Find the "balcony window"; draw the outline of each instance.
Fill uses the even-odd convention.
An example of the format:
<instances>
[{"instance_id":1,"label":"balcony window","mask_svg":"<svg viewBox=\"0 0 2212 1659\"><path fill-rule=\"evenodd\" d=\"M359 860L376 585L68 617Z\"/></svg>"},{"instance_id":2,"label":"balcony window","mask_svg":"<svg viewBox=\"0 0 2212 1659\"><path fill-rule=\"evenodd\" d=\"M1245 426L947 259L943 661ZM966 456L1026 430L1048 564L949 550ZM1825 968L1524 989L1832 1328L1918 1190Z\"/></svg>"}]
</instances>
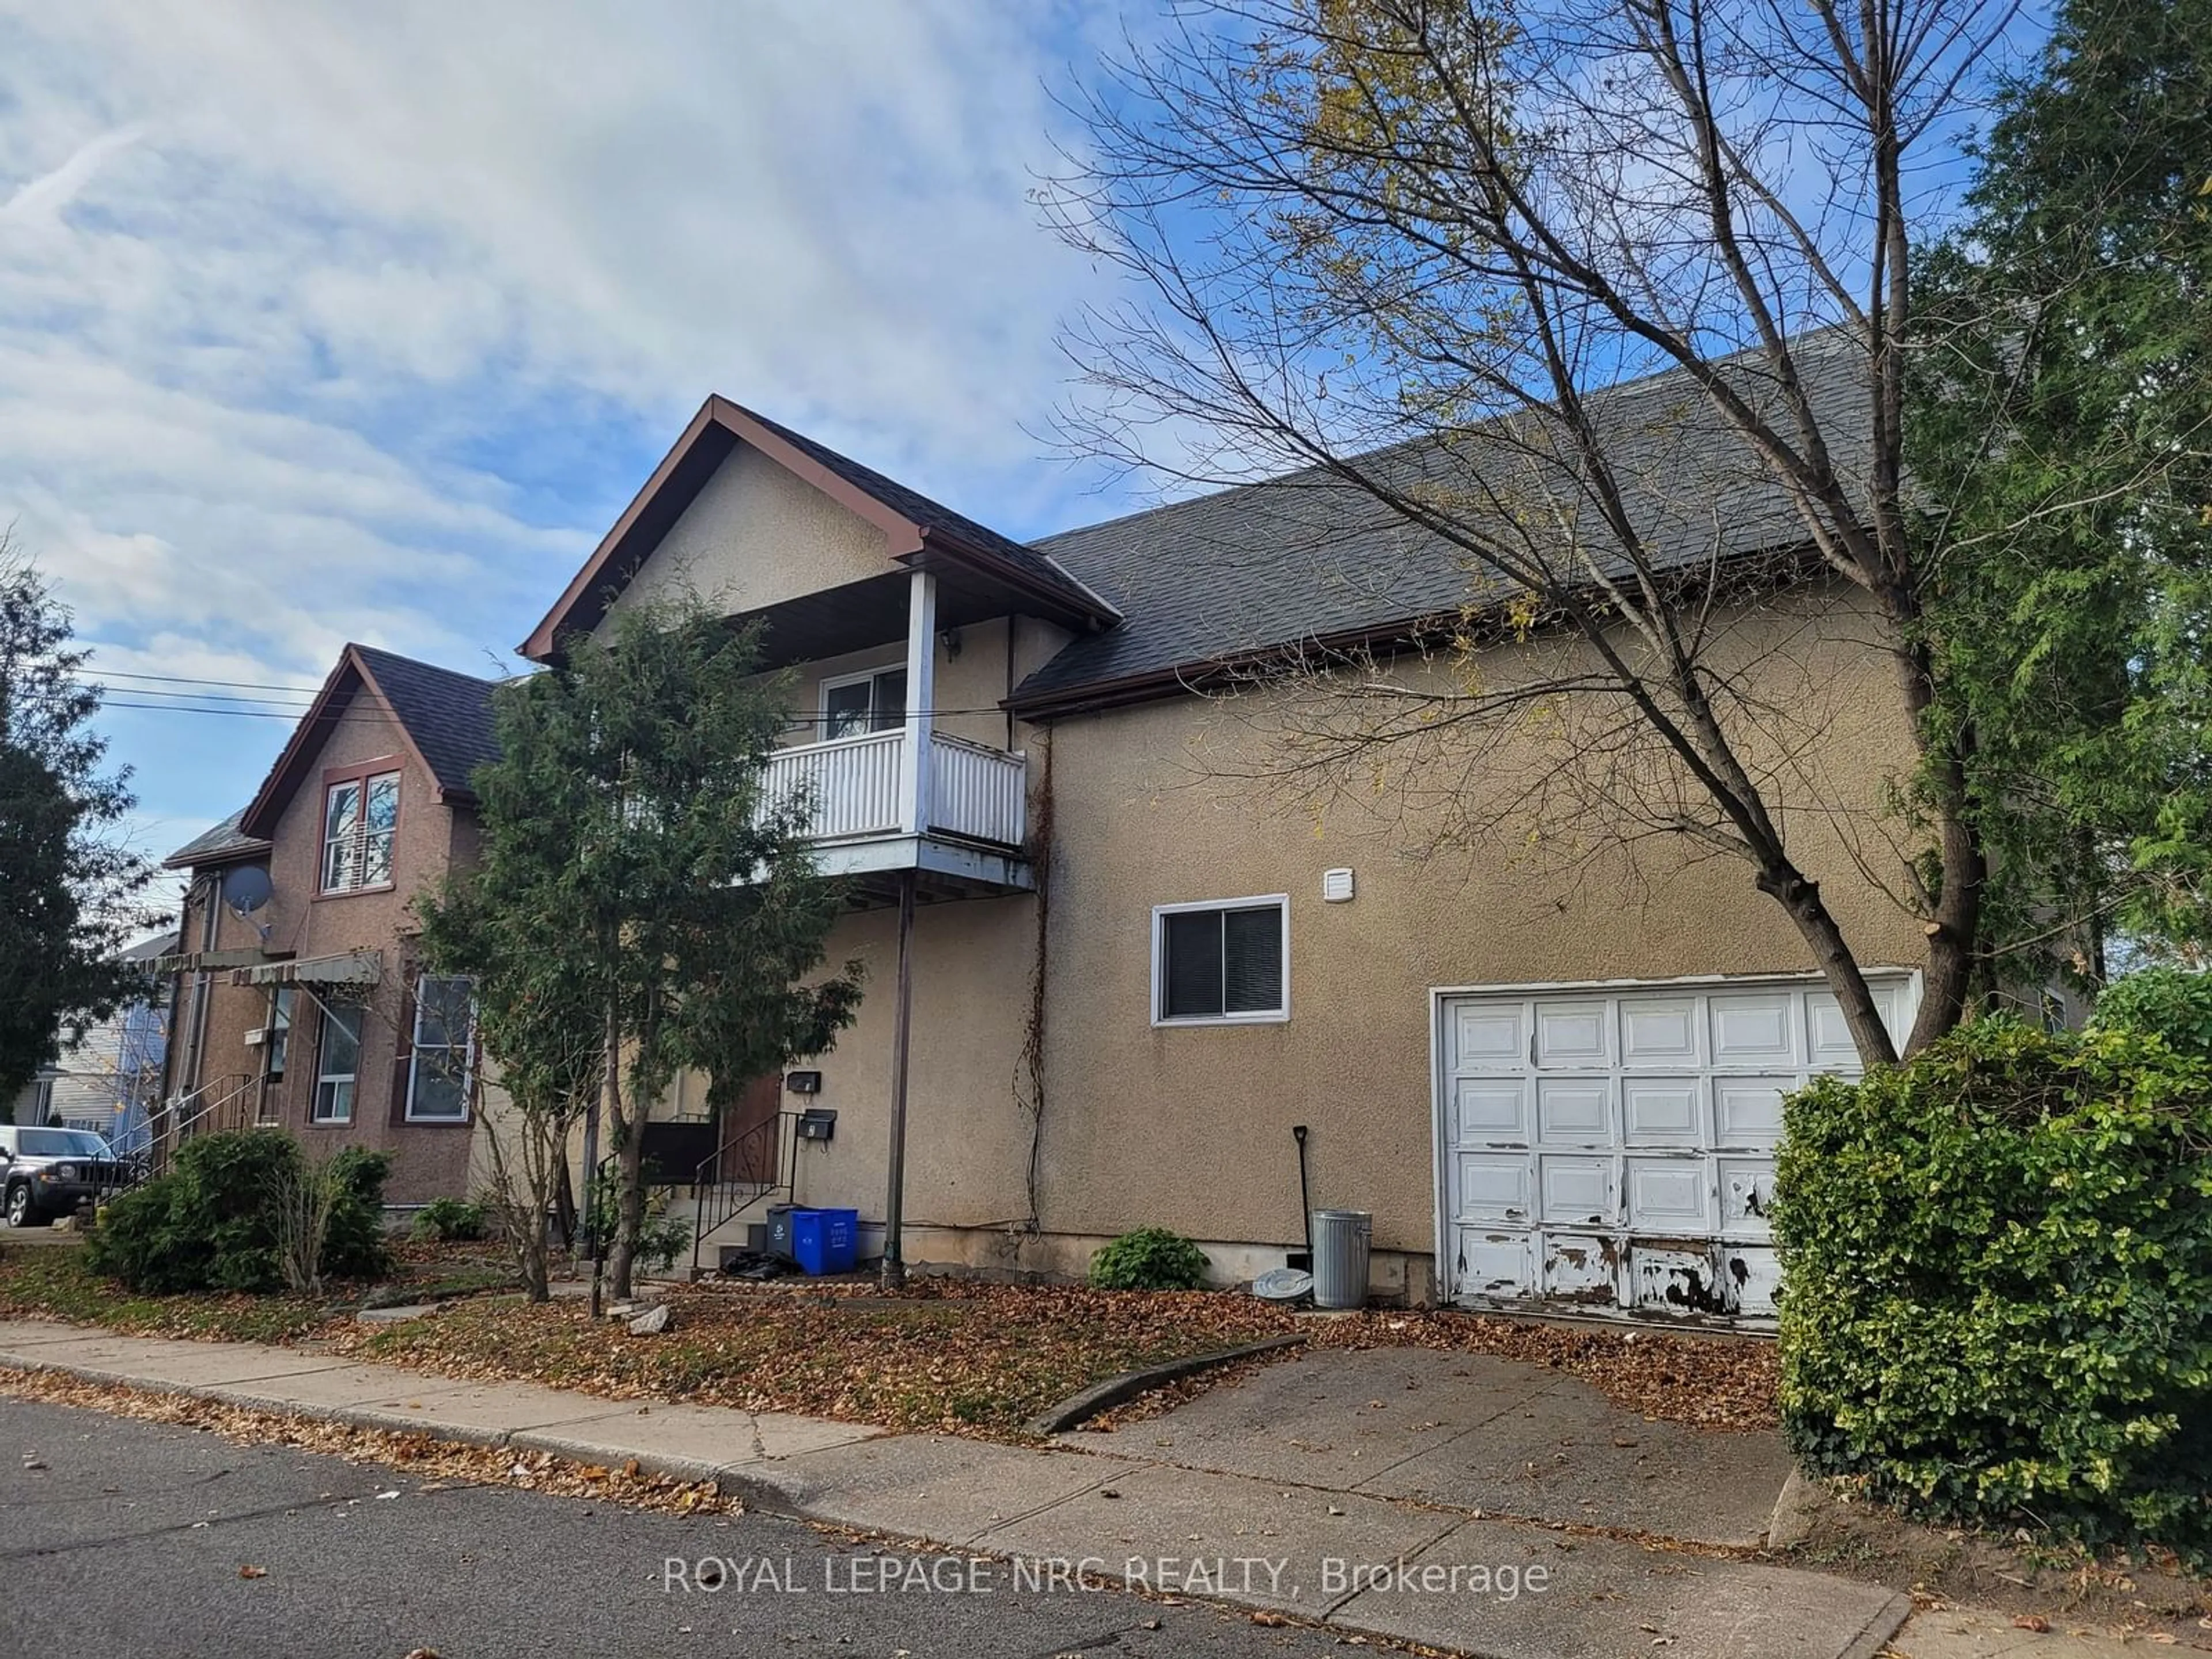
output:
<instances>
[{"instance_id":1,"label":"balcony window","mask_svg":"<svg viewBox=\"0 0 2212 1659\"><path fill-rule=\"evenodd\" d=\"M907 678L902 667L825 680L822 687L823 738L834 739L898 728L904 723Z\"/></svg>"}]
</instances>

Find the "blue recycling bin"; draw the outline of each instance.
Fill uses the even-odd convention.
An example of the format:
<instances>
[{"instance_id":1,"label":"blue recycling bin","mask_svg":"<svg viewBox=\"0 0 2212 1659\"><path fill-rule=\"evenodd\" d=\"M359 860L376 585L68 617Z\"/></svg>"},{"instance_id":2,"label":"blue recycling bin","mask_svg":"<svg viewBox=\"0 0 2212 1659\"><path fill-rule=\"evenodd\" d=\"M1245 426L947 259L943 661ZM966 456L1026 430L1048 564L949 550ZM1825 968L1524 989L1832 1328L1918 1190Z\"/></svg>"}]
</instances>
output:
<instances>
[{"instance_id":1,"label":"blue recycling bin","mask_svg":"<svg viewBox=\"0 0 2212 1659\"><path fill-rule=\"evenodd\" d=\"M790 1217L793 1255L805 1274L817 1276L849 1272L856 1267L858 1247L858 1210L806 1208L795 1211Z\"/></svg>"}]
</instances>

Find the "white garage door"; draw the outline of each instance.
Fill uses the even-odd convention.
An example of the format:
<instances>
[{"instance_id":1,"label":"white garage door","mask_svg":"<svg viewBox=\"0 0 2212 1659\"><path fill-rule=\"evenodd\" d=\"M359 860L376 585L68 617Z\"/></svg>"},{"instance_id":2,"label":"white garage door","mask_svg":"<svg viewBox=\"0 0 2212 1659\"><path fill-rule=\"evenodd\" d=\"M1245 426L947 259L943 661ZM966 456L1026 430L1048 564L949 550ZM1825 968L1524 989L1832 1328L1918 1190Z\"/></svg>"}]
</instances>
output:
<instances>
[{"instance_id":1,"label":"white garage door","mask_svg":"<svg viewBox=\"0 0 2212 1659\"><path fill-rule=\"evenodd\" d=\"M1783 1097L1820 1073L1856 1073L1859 1061L1837 1003L1818 981L1749 981L1441 994L1437 1024L1442 1274L1454 1299L1472 1304L1550 1302L1598 1310L1757 1319L1772 1316L1778 1274L1767 1221ZM1899 973L1870 977L1891 1032L1901 1038L1912 1014L1917 981Z\"/></svg>"}]
</instances>

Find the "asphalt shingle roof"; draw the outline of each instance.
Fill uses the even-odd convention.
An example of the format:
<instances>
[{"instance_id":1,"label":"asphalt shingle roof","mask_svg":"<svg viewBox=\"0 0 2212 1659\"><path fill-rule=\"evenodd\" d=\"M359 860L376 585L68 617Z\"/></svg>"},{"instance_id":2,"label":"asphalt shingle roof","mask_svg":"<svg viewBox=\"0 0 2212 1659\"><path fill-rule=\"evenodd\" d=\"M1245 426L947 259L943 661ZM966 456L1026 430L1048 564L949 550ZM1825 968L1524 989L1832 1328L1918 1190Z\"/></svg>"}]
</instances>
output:
<instances>
[{"instance_id":1,"label":"asphalt shingle roof","mask_svg":"<svg viewBox=\"0 0 2212 1659\"><path fill-rule=\"evenodd\" d=\"M164 860L165 866L182 868L215 861L228 856L267 849L268 842L244 834L239 827L246 808L242 807L169 854Z\"/></svg>"},{"instance_id":2,"label":"asphalt shingle roof","mask_svg":"<svg viewBox=\"0 0 2212 1659\"><path fill-rule=\"evenodd\" d=\"M1192 499L1041 539L1036 547L1119 605L1123 624L1073 641L1017 690L1016 704L1072 697L1087 688L1452 614L1480 592L1469 555L1393 512L1367 490L1316 468ZM1705 560L1784 549L1804 541L1804 531L1787 497L1706 398L1677 371L1616 386L1591 398L1644 541L1661 567L1688 568ZM1619 563L1619 546L1599 526L1572 459L1543 454L1518 434L1528 429L1502 422L1475 428L1449 443L1427 439L1376 452L1358 465L1400 492L1438 492L1462 503L1496 496L1524 507L1526 532L1564 552L1571 538L1555 512L1567 508L1601 563ZM1799 342L1800 369L1832 443L1863 398L1858 361L1840 336ZM1778 390L1757 368L1738 363L1729 371L1754 403L1772 414ZM1842 453L1835 463L1848 484L1862 457Z\"/></svg>"},{"instance_id":3,"label":"asphalt shingle roof","mask_svg":"<svg viewBox=\"0 0 2212 1659\"><path fill-rule=\"evenodd\" d=\"M354 647L432 771L441 791L472 795L471 775L478 767L498 757L499 748L493 721L492 696L498 683L434 666L371 647Z\"/></svg>"}]
</instances>

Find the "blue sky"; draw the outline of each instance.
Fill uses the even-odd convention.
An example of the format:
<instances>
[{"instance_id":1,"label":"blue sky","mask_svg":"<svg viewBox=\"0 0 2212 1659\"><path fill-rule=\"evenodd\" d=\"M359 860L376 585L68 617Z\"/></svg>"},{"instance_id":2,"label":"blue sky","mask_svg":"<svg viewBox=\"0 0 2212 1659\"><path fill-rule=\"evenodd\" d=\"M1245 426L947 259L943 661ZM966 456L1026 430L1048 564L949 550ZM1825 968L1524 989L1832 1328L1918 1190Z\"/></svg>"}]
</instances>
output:
<instances>
[{"instance_id":1,"label":"blue sky","mask_svg":"<svg viewBox=\"0 0 2212 1659\"><path fill-rule=\"evenodd\" d=\"M1165 27L1158 0L664 0L638 7L567 0L391 0L369 7L284 0L0 0L0 519L55 580L114 692L105 724L142 799L133 837L158 857L249 799L310 691L349 638L483 674L498 672L708 392L753 405L1011 534L1027 538L1146 503L1144 483L1110 485L1052 459L1046 433L1071 378L1055 331L1088 305L1128 293L1042 228L1030 193L1079 137L1053 100L1123 41ZM1952 133L1923 161L1923 188L1942 194L1964 176ZM269 699L258 714L188 712L222 687Z\"/></svg>"},{"instance_id":2,"label":"blue sky","mask_svg":"<svg viewBox=\"0 0 2212 1659\"><path fill-rule=\"evenodd\" d=\"M1066 376L1054 326L1106 282L1041 228L1025 197L1061 123L1046 90L1120 31L1110 9L1023 0L882 0L608 6L498 0L349 7L236 0L0 0L0 519L55 580L115 691L105 723L142 799L135 837L158 856L249 798L289 727L287 720L119 707L190 690L148 675L312 689L349 637L474 672L495 672L709 390L749 403L1020 537L1106 515L1130 503L1046 457L1043 432Z\"/></svg>"}]
</instances>

